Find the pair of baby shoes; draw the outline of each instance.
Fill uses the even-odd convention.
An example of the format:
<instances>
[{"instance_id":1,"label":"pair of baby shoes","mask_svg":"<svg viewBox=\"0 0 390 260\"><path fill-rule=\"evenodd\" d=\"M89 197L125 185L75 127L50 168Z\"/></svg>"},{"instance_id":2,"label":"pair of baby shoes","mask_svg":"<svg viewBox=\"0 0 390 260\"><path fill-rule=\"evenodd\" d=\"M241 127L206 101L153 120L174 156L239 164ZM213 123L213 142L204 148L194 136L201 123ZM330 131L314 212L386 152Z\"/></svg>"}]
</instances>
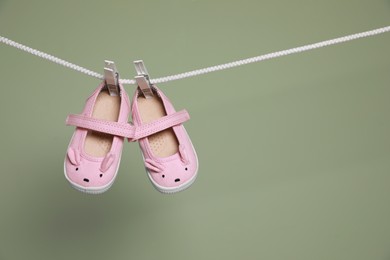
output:
<instances>
[{"instance_id":1,"label":"pair of baby shoes","mask_svg":"<svg viewBox=\"0 0 390 260\"><path fill-rule=\"evenodd\" d=\"M68 148L64 163L64 172L66 178L74 188L85 193L98 194L106 191L111 187L118 173L124 140L138 141L140 146L147 174L154 187L162 193L174 193L185 189L193 183L197 175L198 167L198 160L195 150L185 129L183 123L189 119L189 114L184 110L176 112L171 102L156 86L152 86L153 96L149 98L145 98L140 89L136 89L131 105L127 94L122 85L118 85L119 95L110 95L110 89L102 82L87 100L83 112L79 115L69 115L65 123L76 127ZM128 123L129 114L132 113L133 124Z\"/></svg>"}]
</instances>

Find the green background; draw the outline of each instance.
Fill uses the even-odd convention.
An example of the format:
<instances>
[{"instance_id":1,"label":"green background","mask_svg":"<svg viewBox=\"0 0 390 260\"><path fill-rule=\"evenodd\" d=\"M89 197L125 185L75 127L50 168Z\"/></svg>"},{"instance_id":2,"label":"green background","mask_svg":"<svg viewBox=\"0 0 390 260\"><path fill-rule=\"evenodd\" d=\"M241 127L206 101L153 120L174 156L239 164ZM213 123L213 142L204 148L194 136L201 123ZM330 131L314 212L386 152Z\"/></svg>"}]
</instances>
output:
<instances>
[{"instance_id":1,"label":"green background","mask_svg":"<svg viewBox=\"0 0 390 260\"><path fill-rule=\"evenodd\" d=\"M0 135L0 260L51 259L330 259L390 259L390 71L390 33L387 34L197 77L159 85L179 110L185 108L191 113L191 120L185 124L199 155L200 167L198 179L190 189L174 195L163 195L154 190L146 176L137 143L126 143L117 181L109 191L99 196L85 195L71 188L63 176L63 158L74 128L65 126L64 121L68 114L81 112L85 100L96 87L100 81L4 45L0 45L0 114L1 118ZM123 78L132 78L135 72L131 61L143 58L152 78L160 77L390 25L390 0L271 1L239 0L89 1L8 1L0 0L0 31L1 35L101 73L104 59L114 60ZM134 86L126 86L129 96L133 94Z\"/></svg>"}]
</instances>

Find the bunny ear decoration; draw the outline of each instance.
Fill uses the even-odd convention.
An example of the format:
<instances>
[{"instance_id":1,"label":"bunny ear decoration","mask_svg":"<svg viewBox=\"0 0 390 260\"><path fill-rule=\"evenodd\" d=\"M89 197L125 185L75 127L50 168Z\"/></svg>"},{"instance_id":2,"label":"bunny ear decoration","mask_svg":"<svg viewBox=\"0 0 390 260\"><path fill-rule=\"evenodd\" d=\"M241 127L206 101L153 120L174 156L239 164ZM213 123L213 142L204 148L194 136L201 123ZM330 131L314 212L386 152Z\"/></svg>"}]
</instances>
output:
<instances>
[{"instance_id":1,"label":"bunny ear decoration","mask_svg":"<svg viewBox=\"0 0 390 260\"><path fill-rule=\"evenodd\" d=\"M110 167L113 163L115 159L115 155L111 153L109 153L103 160L101 164L100 169L102 172L106 172Z\"/></svg>"},{"instance_id":2,"label":"bunny ear decoration","mask_svg":"<svg viewBox=\"0 0 390 260\"><path fill-rule=\"evenodd\" d=\"M67 154L67 156L69 159L69 160L73 165L78 166L80 165L81 157L80 158L80 153L79 149L74 149L76 148L69 147Z\"/></svg>"}]
</instances>

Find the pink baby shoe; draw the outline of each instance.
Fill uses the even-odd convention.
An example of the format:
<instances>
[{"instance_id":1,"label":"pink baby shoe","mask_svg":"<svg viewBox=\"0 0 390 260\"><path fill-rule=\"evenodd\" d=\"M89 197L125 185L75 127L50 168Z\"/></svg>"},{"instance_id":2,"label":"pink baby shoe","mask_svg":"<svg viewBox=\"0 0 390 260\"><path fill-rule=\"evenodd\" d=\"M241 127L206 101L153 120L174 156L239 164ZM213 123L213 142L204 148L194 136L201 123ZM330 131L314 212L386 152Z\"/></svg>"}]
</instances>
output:
<instances>
[{"instance_id":1,"label":"pink baby shoe","mask_svg":"<svg viewBox=\"0 0 390 260\"><path fill-rule=\"evenodd\" d=\"M132 104L132 114L135 131L134 136L130 140L139 140L139 142L148 176L155 188L162 193L173 193L181 191L189 187L195 181L198 170L198 160L195 150L187 133L182 123L189 120L189 114L184 110L177 113L167 97L156 86L152 86L153 97L145 98L142 94L141 90L137 87Z\"/></svg>"},{"instance_id":2,"label":"pink baby shoe","mask_svg":"<svg viewBox=\"0 0 390 260\"><path fill-rule=\"evenodd\" d=\"M69 115L65 124L76 126L73 136L68 147L67 153L64 163L64 167L65 177L75 189L87 193L95 194L102 193L109 189L113 183L117 174L120 162L124 138L134 131L133 127L127 123L130 112L130 105L128 96L123 88L119 83L119 95L111 95L106 85L102 82L98 87L86 101L85 107L81 115Z\"/></svg>"}]
</instances>

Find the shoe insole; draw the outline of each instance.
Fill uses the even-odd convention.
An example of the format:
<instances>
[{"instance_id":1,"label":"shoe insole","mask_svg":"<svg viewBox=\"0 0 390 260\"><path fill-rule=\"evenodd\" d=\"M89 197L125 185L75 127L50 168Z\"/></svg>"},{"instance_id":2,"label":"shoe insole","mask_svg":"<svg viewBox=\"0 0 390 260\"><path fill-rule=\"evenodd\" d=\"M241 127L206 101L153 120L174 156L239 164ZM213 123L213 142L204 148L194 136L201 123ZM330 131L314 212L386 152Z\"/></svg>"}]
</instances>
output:
<instances>
[{"instance_id":1,"label":"shoe insole","mask_svg":"<svg viewBox=\"0 0 390 260\"><path fill-rule=\"evenodd\" d=\"M110 96L107 90L102 90L97 97L93 110L92 117L95 118L110 121L117 121L119 116L120 104L121 101L120 96ZM96 157L104 157L110 151L113 139L113 135L98 132L94 131L88 131L85 142L84 146L85 152L89 155Z\"/></svg>"},{"instance_id":2,"label":"shoe insole","mask_svg":"<svg viewBox=\"0 0 390 260\"><path fill-rule=\"evenodd\" d=\"M147 137L152 151L155 156L160 157L167 157L174 154L178 152L178 142L172 128L170 128ZM138 107L142 123L148 123L155 120L167 115L161 98L155 95L151 98L145 98L144 96L140 95L137 100L138 102Z\"/></svg>"}]
</instances>

